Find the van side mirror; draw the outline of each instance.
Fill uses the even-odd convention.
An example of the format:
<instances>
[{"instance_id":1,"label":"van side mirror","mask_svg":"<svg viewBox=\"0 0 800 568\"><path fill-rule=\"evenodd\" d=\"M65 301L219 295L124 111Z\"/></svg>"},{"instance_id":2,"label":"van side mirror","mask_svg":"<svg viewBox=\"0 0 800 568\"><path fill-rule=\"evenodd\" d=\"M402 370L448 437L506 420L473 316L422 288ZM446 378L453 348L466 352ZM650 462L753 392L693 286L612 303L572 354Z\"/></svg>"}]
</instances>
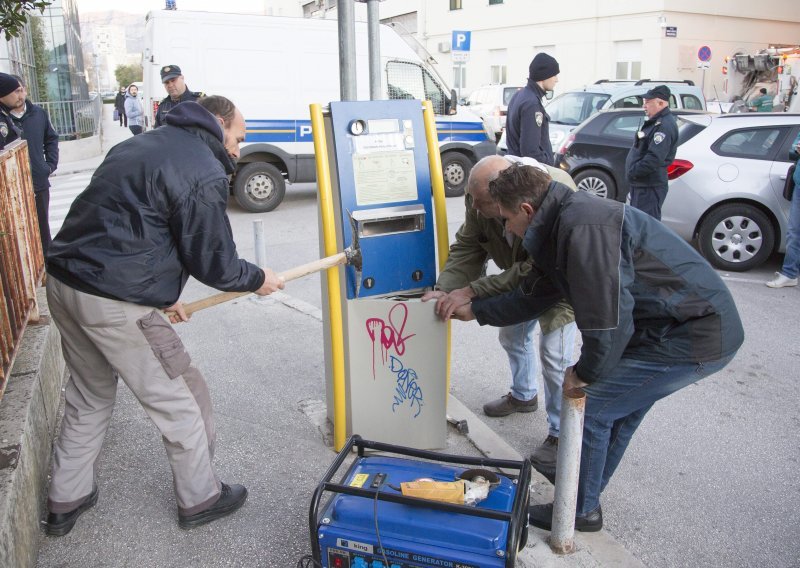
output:
<instances>
[{"instance_id":1,"label":"van side mirror","mask_svg":"<svg viewBox=\"0 0 800 568\"><path fill-rule=\"evenodd\" d=\"M457 95L455 89L451 89L450 92L448 114L456 114L457 110Z\"/></svg>"}]
</instances>

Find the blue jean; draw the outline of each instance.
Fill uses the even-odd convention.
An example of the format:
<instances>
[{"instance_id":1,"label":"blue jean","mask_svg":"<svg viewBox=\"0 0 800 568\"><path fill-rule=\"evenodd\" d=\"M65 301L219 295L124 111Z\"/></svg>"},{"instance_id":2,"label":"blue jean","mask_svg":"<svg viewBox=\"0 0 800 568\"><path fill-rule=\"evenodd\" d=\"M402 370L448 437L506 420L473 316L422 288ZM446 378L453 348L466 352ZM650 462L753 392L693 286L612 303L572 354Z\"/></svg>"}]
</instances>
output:
<instances>
[{"instance_id":1,"label":"blue jean","mask_svg":"<svg viewBox=\"0 0 800 568\"><path fill-rule=\"evenodd\" d=\"M797 278L800 273L800 186L796 186L794 190L790 207L787 235L787 243L785 256L782 267L780 271L783 275L789 278ZM800 168L800 162L798 162L798 168Z\"/></svg>"},{"instance_id":2,"label":"blue jean","mask_svg":"<svg viewBox=\"0 0 800 568\"><path fill-rule=\"evenodd\" d=\"M572 322L540 337L540 353L548 422L549 434L558 437L559 432L563 377L566 370L571 364L577 326ZM533 350L533 336L538 320L531 320L520 324L499 328L499 340L508 357L512 375L511 394L519 400L531 400L537 393L538 360Z\"/></svg>"},{"instance_id":3,"label":"blue jean","mask_svg":"<svg viewBox=\"0 0 800 568\"><path fill-rule=\"evenodd\" d=\"M620 462L635 431L646 414L655 402L695 382L724 368L735 355L731 355L714 362L674 364L627 359L622 359L608 375L585 387L586 399L577 505L577 515L585 515L595 510L600 504L600 496Z\"/></svg>"}]
</instances>

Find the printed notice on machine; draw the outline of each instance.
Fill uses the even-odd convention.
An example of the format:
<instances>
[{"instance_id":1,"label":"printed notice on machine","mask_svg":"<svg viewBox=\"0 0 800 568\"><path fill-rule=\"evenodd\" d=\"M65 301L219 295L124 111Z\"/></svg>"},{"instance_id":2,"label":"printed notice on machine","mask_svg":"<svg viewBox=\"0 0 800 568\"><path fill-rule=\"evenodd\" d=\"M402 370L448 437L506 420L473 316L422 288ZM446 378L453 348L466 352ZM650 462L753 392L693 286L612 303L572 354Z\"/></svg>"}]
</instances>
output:
<instances>
[{"instance_id":1,"label":"printed notice on machine","mask_svg":"<svg viewBox=\"0 0 800 568\"><path fill-rule=\"evenodd\" d=\"M402 151L359 154L353 154L353 163L356 198L358 206L417 200L416 172L413 151Z\"/></svg>"}]
</instances>

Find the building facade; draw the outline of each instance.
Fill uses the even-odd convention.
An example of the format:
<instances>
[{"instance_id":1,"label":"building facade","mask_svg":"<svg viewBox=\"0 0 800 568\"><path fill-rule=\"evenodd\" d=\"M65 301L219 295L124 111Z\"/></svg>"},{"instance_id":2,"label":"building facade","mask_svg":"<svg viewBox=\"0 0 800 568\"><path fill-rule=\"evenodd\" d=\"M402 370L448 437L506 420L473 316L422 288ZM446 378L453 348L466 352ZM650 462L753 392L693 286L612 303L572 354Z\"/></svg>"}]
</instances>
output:
<instances>
[{"instance_id":1,"label":"building facade","mask_svg":"<svg viewBox=\"0 0 800 568\"><path fill-rule=\"evenodd\" d=\"M85 100L89 99L83 56L81 48L81 38L79 18L75 0L55 0L52 4L46 8L41 18L48 57L48 67L45 73L47 85L47 96L49 101L62 101Z\"/></svg>"},{"instance_id":2,"label":"building facade","mask_svg":"<svg viewBox=\"0 0 800 568\"><path fill-rule=\"evenodd\" d=\"M800 41L800 8L795 0L729 0L722 4L715 0L573 0L567 4L538 0L389 0L380 3L381 21L416 19L415 37L435 57L439 73L465 94L484 84L505 82L520 85L525 84L531 59L537 52L547 52L559 60L561 71L558 92L604 79L648 79L691 80L703 87L707 98L728 99L727 84L723 72L724 58L738 52L753 53L774 45L797 45ZM468 61L462 64L455 63L450 42L454 30L471 31L471 47ZM698 68L698 51L705 46L712 54L707 69Z\"/></svg>"}]
</instances>

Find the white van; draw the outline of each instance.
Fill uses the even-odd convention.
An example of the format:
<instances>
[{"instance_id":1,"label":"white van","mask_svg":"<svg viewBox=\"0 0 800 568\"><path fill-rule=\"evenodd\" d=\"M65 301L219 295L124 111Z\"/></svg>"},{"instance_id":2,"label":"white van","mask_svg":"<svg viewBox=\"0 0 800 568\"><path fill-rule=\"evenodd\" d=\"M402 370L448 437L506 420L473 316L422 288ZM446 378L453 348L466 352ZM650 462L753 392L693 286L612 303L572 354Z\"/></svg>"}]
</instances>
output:
<instances>
[{"instance_id":1,"label":"white van","mask_svg":"<svg viewBox=\"0 0 800 568\"><path fill-rule=\"evenodd\" d=\"M247 120L247 133L232 186L233 194L241 206L249 211L260 212L270 211L279 205L285 194L285 182L314 182L316 174L309 110L310 103L326 104L340 98L337 21L329 20L163 10L150 12L147 17L143 68L146 112L151 125L158 104L166 95L160 80L160 68L171 63L180 66L188 88L211 95L225 95L239 107ZM496 153L494 141L490 140L478 117L466 110L455 108L455 97L431 68L389 27L380 25L383 93L386 98L431 100L436 116L446 193L450 197L463 194L470 168L479 158ZM366 23L356 23L357 95L359 100L369 100L367 29Z\"/></svg>"}]
</instances>

